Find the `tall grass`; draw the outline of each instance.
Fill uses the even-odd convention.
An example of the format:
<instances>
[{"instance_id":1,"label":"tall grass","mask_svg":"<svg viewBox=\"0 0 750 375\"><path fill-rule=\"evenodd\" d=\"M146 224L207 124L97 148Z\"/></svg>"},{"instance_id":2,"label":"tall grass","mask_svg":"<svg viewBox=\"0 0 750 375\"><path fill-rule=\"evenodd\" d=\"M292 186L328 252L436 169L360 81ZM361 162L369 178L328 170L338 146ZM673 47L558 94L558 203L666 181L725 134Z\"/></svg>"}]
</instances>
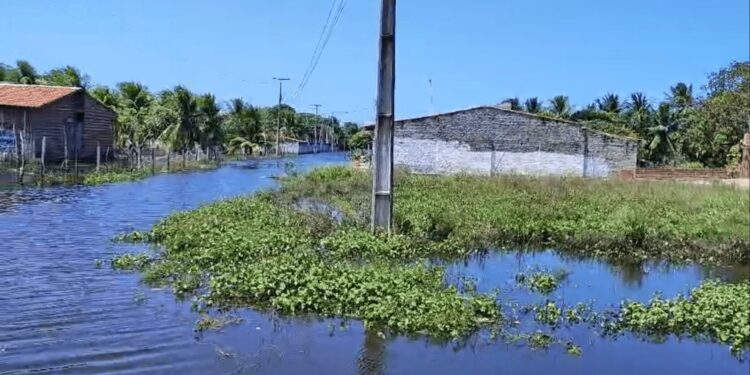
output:
<instances>
[{"instance_id":1,"label":"tall grass","mask_svg":"<svg viewBox=\"0 0 750 375\"><path fill-rule=\"evenodd\" d=\"M710 262L719 260L744 261L750 259L750 203L747 192L724 186L698 186L675 182L642 182L572 178L533 178L518 176L427 176L401 172L396 174L394 220L397 233L433 240L453 240L465 245L477 247L555 247L599 256L628 259L636 261L651 257L675 260ZM308 197L330 204L347 213L350 219L364 226L369 217L369 197L371 186L369 173L343 167L331 167L316 170L307 175L285 180L281 195L291 198Z\"/></svg>"}]
</instances>

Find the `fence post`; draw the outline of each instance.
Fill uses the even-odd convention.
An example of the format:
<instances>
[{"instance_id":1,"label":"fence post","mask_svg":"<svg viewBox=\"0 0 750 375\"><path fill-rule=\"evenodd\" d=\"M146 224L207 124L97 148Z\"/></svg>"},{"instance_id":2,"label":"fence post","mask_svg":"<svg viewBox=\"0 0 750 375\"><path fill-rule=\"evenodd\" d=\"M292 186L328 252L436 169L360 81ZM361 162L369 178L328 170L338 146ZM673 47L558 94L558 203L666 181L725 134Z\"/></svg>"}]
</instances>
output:
<instances>
[{"instance_id":1,"label":"fence post","mask_svg":"<svg viewBox=\"0 0 750 375\"><path fill-rule=\"evenodd\" d=\"M166 162L166 166L167 172L170 172L170 161L171 151L169 147L166 150L166 155L167 157Z\"/></svg>"},{"instance_id":2,"label":"fence post","mask_svg":"<svg viewBox=\"0 0 750 375\"><path fill-rule=\"evenodd\" d=\"M68 151L68 144L67 139L68 141L67 128L67 124L65 124L63 128L63 132L64 138L63 136L64 144L64 156L63 165L66 170L67 170L68 166L68 160L69 156Z\"/></svg>"},{"instance_id":3,"label":"fence post","mask_svg":"<svg viewBox=\"0 0 750 375\"><path fill-rule=\"evenodd\" d=\"M75 163L74 161L75 174L76 184L78 181L79 176L78 163L78 149L76 146L75 155Z\"/></svg>"},{"instance_id":4,"label":"fence post","mask_svg":"<svg viewBox=\"0 0 750 375\"><path fill-rule=\"evenodd\" d=\"M96 172L98 173L100 172L101 154L101 150L99 141L97 141L97 146L96 153L97 153L96 160Z\"/></svg>"},{"instance_id":5,"label":"fence post","mask_svg":"<svg viewBox=\"0 0 750 375\"><path fill-rule=\"evenodd\" d=\"M155 149L152 144L151 149L151 171L152 175L155 174Z\"/></svg>"},{"instance_id":6,"label":"fence post","mask_svg":"<svg viewBox=\"0 0 750 375\"><path fill-rule=\"evenodd\" d=\"M20 157L19 162L18 179L19 184L23 184L24 175L25 161L25 139L23 132L19 132L20 146Z\"/></svg>"},{"instance_id":7,"label":"fence post","mask_svg":"<svg viewBox=\"0 0 750 375\"><path fill-rule=\"evenodd\" d=\"M42 143L41 148L42 146L41 153L41 179L42 185L44 182L45 168L46 140L46 136L42 136Z\"/></svg>"}]
</instances>

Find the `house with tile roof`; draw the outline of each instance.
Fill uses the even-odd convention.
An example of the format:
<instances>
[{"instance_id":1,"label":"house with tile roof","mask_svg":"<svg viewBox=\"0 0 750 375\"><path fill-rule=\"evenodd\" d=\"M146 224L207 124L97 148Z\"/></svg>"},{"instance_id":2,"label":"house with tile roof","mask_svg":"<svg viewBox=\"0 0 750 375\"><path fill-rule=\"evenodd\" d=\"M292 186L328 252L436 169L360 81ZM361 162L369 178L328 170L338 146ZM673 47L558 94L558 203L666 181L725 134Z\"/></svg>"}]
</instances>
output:
<instances>
[{"instance_id":1,"label":"house with tile roof","mask_svg":"<svg viewBox=\"0 0 750 375\"><path fill-rule=\"evenodd\" d=\"M0 153L14 149L23 132L25 144L34 145L33 153L38 157L41 153L42 138L46 137L45 158L50 161L68 159L90 160L96 158L97 146L104 152L107 148L112 148L114 140L113 136L116 113L98 101L81 88L75 87L67 87L0 83Z\"/></svg>"}]
</instances>

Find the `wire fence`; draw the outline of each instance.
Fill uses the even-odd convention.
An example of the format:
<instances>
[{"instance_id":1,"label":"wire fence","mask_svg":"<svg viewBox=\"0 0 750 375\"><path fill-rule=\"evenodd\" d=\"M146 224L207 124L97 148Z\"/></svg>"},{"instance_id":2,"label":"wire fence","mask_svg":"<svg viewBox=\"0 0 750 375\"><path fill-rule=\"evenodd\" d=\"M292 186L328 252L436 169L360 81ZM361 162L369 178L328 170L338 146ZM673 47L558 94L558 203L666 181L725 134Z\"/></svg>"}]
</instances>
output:
<instances>
[{"instance_id":1,"label":"wire fence","mask_svg":"<svg viewBox=\"0 0 750 375\"><path fill-rule=\"evenodd\" d=\"M96 173L111 173L131 171L141 171L155 173L201 168L214 164L222 160L224 156L219 149L214 147L206 148L197 147L187 150L174 151L159 144L152 144L121 149L97 145L95 153L89 155L85 158L80 158L76 150L70 150L64 145L64 150L50 149L46 137L34 138L32 134L14 128L0 127L0 183L40 184L81 183L85 175ZM49 155L64 155L61 157L49 157Z\"/></svg>"}]
</instances>

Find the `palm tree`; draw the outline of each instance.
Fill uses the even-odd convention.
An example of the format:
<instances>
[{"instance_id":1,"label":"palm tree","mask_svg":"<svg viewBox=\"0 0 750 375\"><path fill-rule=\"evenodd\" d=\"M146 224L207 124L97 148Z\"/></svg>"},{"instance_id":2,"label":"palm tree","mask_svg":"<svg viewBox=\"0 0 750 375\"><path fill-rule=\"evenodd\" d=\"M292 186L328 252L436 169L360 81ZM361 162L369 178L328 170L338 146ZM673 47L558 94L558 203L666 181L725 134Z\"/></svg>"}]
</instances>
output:
<instances>
[{"instance_id":1,"label":"palm tree","mask_svg":"<svg viewBox=\"0 0 750 375\"><path fill-rule=\"evenodd\" d=\"M528 99L527 99L524 104L524 110L529 113L537 113L541 112L542 108L542 104L538 99L537 97L533 97Z\"/></svg>"},{"instance_id":2,"label":"palm tree","mask_svg":"<svg viewBox=\"0 0 750 375\"><path fill-rule=\"evenodd\" d=\"M680 82L670 88L670 91L667 95L667 99L672 107L681 112L693 106L694 100L692 89L692 85L688 85L682 82Z\"/></svg>"},{"instance_id":3,"label":"palm tree","mask_svg":"<svg viewBox=\"0 0 750 375\"><path fill-rule=\"evenodd\" d=\"M241 99L237 98L230 101L228 113L225 124L227 133L230 139L227 148L230 153L235 153L240 150L252 152L256 149L263 147L267 144L269 136L263 129L262 115L259 109L246 103Z\"/></svg>"},{"instance_id":4,"label":"palm tree","mask_svg":"<svg viewBox=\"0 0 750 375\"><path fill-rule=\"evenodd\" d=\"M601 98L596 100L596 104L599 110L605 112L616 114L618 114L622 111L622 107L620 101L619 96L615 94L609 93Z\"/></svg>"},{"instance_id":5,"label":"palm tree","mask_svg":"<svg viewBox=\"0 0 750 375\"><path fill-rule=\"evenodd\" d=\"M97 86L90 90L89 89L89 93L100 102L108 107L113 110L116 110L120 99L119 98L118 93L106 86Z\"/></svg>"},{"instance_id":6,"label":"palm tree","mask_svg":"<svg viewBox=\"0 0 750 375\"><path fill-rule=\"evenodd\" d=\"M36 69L26 60L18 60L16 63L16 68L10 71L7 78L12 82L23 84L36 84L38 76Z\"/></svg>"},{"instance_id":7,"label":"palm tree","mask_svg":"<svg viewBox=\"0 0 750 375\"><path fill-rule=\"evenodd\" d=\"M121 107L130 108L138 112L150 105L153 98L146 87L140 83L136 82L122 82L117 85L120 94L121 102Z\"/></svg>"},{"instance_id":8,"label":"palm tree","mask_svg":"<svg viewBox=\"0 0 750 375\"><path fill-rule=\"evenodd\" d=\"M56 86L65 86L86 88L89 83L89 78L86 74L81 74L77 68L69 65L63 68L55 69L48 72L42 79L44 84Z\"/></svg>"},{"instance_id":9,"label":"palm tree","mask_svg":"<svg viewBox=\"0 0 750 375\"><path fill-rule=\"evenodd\" d=\"M653 109L646 95L641 92L635 92L630 95L630 99L625 106L627 109L627 117L632 128L642 135L643 135L645 129L651 125L653 116L652 113Z\"/></svg>"},{"instance_id":10,"label":"palm tree","mask_svg":"<svg viewBox=\"0 0 750 375\"><path fill-rule=\"evenodd\" d=\"M550 110L553 115L560 118L564 119L568 119L571 114L571 107L569 103L569 97L562 95L558 95L550 100Z\"/></svg>"},{"instance_id":11,"label":"palm tree","mask_svg":"<svg viewBox=\"0 0 750 375\"><path fill-rule=\"evenodd\" d=\"M521 111L522 109L519 98L517 97L513 97L515 98L509 98L502 101L501 104L509 103L511 107L511 110L517 111Z\"/></svg>"},{"instance_id":12,"label":"palm tree","mask_svg":"<svg viewBox=\"0 0 750 375\"><path fill-rule=\"evenodd\" d=\"M221 111L214 96L210 94L204 94L198 98L198 110L200 114L200 130L201 140L200 138L201 147L209 150L209 156L213 150L214 157L216 153L215 147L223 142L223 130L221 126L222 122Z\"/></svg>"},{"instance_id":13,"label":"palm tree","mask_svg":"<svg viewBox=\"0 0 750 375\"><path fill-rule=\"evenodd\" d=\"M169 144L172 150L177 150L181 152L183 157L183 168L185 167L186 161L186 152L200 140L200 131L199 127L200 115L198 108L198 102L195 96L188 89L183 86L176 86L174 90L165 96L167 102L175 112L176 116L176 121L168 127L163 133L161 138Z\"/></svg>"},{"instance_id":14,"label":"palm tree","mask_svg":"<svg viewBox=\"0 0 750 375\"><path fill-rule=\"evenodd\" d=\"M646 146L647 155L646 156L648 160L659 163L666 163L675 153L675 149L670 136L678 127L670 107L670 103L664 102L659 105L656 116L657 124L647 129L647 135L651 137Z\"/></svg>"}]
</instances>

